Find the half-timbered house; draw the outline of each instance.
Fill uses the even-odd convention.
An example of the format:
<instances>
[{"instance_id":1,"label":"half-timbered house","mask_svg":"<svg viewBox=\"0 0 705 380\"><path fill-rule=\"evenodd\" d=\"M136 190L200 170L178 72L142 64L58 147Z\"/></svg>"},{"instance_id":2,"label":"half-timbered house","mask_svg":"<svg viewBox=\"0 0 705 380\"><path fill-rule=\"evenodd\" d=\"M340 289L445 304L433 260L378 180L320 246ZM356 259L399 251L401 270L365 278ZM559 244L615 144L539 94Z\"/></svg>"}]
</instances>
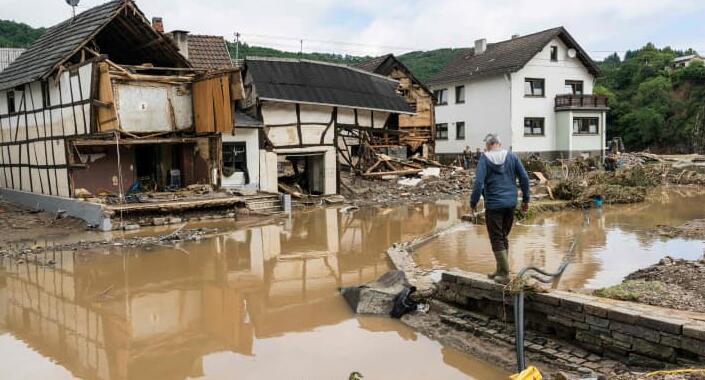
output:
<instances>
[{"instance_id":1,"label":"half-timbered house","mask_svg":"<svg viewBox=\"0 0 705 380\"><path fill-rule=\"evenodd\" d=\"M249 149L257 149L259 159L255 162L260 188L265 191L276 191L284 183L296 185L306 193L326 195L338 193L338 165L354 166L363 141L374 144L376 142L362 139L362 135L376 137L380 141L386 138L398 138L398 115L410 115L415 113L397 92L398 82L390 78L347 66L306 60L263 58L247 58L245 62L243 74L244 98L240 103L242 114L236 112L236 125L238 120L249 121L250 128L258 131L258 140L253 136L244 147L248 152L247 157L258 157L249 153ZM235 129L235 136L241 136L239 124Z\"/></svg>"},{"instance_id":2,"label":"half-timbered house","mask_svg":"<svg viewBox=\"0 0 705 380\"><path fill-rule=\"evenodd\" d=\"M220 132L233 130L232 104L239 91L231 91L231 78L240 78L234 69L214 72L196 68L182 55L171 37L156 30L131 0L114 0L92 8L51 28L0 74L0 191L22 193L20 197L34 204L56 205L56 198L75 198L78 192L115 194L120 202L134 186L156 190L180 188L192 184L218 185L220 180ZM61 207L71 213L71 206L64 202Z\"/></svg>"},{"instance_id":3,"label":"half-timbered house","mask_svg":"<svg viewBox=\"0 0 705 380\"><path fill-rule=\"evenodd\" d=\"M357 63L354 67L377 74L387 76L399 82L398 91L416 113L409 115L399 115L398 128L402 133L399 137L400 144L406 146L408 156L418 153L424 156L434 153L435 141L435 119L433 94L429 88L417 78L413 74L407 67L392 54L388 54Z\"/></svg>"}]
</instances>

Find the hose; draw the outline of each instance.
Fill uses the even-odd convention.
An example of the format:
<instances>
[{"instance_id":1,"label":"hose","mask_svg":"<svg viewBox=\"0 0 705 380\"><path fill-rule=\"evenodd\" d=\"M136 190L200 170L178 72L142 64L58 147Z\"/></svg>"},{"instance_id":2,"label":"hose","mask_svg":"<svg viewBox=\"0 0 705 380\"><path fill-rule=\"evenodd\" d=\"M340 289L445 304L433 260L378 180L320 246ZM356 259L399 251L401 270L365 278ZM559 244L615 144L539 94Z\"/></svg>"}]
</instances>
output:
<instances>
[{"instance_id":1,"label":"hose","mask_svg":"<svg viewBox=\"0 0 705 380\"><path fill-rule=\"evenodd\" d=\"M541 277L532 273L531 277L543 283L550 283L559 280L565 270L571 262L576 250L580 238L590 222L588 210L583 207L583 222L580 230L575 236L567 253L563 258L560 264L555 272L548 272L540 268L533 266L526 267L518 272L517 279L521 279L530 272L535 272L546 277ZM524 292L522 287L514 296L514 306L515 340L517 359L517 373L521 373L525 368L524 335Z\"/></svg>"}]
</instances>

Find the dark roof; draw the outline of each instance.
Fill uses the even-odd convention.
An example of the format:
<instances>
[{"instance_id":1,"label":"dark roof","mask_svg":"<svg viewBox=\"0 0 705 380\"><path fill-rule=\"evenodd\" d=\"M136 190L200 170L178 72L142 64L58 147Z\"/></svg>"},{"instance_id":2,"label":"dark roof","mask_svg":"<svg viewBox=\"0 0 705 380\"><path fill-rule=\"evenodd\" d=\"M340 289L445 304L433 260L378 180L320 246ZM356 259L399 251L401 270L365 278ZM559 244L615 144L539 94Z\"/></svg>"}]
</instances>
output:
<instances>
[{"instance_id":1,"label":"dark roof","mask_svg":"<svg viewBox=\"0 0 705 380\"><path fill-rule=\"evenodd\" d=\"M592 74L599 75L599 69L589 56L562 26L528 35L514 38L509 40L488 44L485 53L474 55L474 48L461 49L453 59L439 72L427 82L431 85L435 85L493 75L515 72L522 68L554 38L559 37L570 47L576 49L578 57Z\"/></svg>"},{"instance_id":2,"label":"dark roof","mask_svg":"<svg viewBox=\"0 0 705 380\"><path fill-rule=\"evenodd\" d=\"M251 127L262 126L263 122L259 120L254 118L249 115L238 109L235 113L234 123L235 127Z\"/></svg>"},{"instance_id":3,"label":"dark roof","mask_svg":"<svg viewBox=\"0 0 705 380\"><path fill-rule=\"evenodd\" d=\"M389 58L394 56L391 54L388 54L376 57L363 61L353 64L352 66L366 71L371 72L377 73L377 70L381 67L380 66ZM386 74L381 74L384 75Z\"/></svg>"},{"instance_id":4,"label":"dark roof","mask_svg":"<svg viewBox=\"0 0 705 380\"><path fill-rule=\"evenodd\" d=\"M48 77L52 72L78 52L90 39L95 39L98 46L102 48L101 54L109 51L110 58L117 62L123 58L126 64L142 64L149 57L158 57L154 63L160 65L167 63L187 68L190 64L178 54L178 50L174 44L162 34L153 30L144 16L131 0L114 0L89 9L79 14L75 18L66 20L50 28L8 67L0 73L0 90L20 85ZM119 16L130 28L120 25L108 26ZM134 48L151 40L159 40L159 42L142 49ZM98 34L105 29L109 29L107 33ZM124 13L124 8L130 8Z\"/></svg>"},{"instance_id":5,"label":"dark roof","mask_svg":"<svg viewBox=\"0 0 705 380\"><path fill-rule=\"evenodd\" d=\"M260 58L247 58L245 62L247 75L251 75L259 99L332 105L406 113L414 113L402 96L397 93L398 81L346 66L315 61Z\"/></svg>"},{"instance_id":6,"label":"dark roof","mask_svg":"<svg viewBox=\"0 0 705 380\"><path fill-rule=\"evenodd\" d=\"M412 81L414 83L422 87L430 94L433 94L426 86L426 85L415 77L412 71L395 56L392 54L387 54L382 56L377 57L354 64L353 67L370 72L386 76L389 76L394 69L397 68L405 73Z\"/></svg>"},{"instance_id":7,"label":"dark roof","mask_svg":"<svg viewBox=\"0 0 705 380\"><path fill-rule=\"evenodd\" d=\"M188 35L188 58L194 68L201 69L221 69L233 67L229 53L226 45L225 40L222 36L198 35Z\"/></svg>"}]
</instances>

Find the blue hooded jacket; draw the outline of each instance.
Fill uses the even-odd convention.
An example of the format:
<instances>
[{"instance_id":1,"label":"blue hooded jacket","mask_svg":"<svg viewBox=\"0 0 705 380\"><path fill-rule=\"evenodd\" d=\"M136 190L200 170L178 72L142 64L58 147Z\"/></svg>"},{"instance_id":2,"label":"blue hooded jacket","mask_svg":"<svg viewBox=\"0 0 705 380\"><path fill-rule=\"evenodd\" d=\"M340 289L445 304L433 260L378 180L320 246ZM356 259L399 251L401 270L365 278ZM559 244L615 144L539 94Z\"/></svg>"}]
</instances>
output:
<instances>
[{"instance_id":1,"label":"blue hooded jacket","mask_svg":"<svg viewBox=\"0 0 705 380\"><path fill-rule=\"evenodd\" d=\"M522 164L515 154L504 150L498 150L484 153L479 160L477 167L473 191L470 199L471 207L475 208L480 199L480 195L484 196L486 209L516 208L517 204L517 197L518 195L516 183L517 177L519 178L524 203L528 203L530 199L529 184L529 179L527 173Z\"/></svg>"}]
</instances>

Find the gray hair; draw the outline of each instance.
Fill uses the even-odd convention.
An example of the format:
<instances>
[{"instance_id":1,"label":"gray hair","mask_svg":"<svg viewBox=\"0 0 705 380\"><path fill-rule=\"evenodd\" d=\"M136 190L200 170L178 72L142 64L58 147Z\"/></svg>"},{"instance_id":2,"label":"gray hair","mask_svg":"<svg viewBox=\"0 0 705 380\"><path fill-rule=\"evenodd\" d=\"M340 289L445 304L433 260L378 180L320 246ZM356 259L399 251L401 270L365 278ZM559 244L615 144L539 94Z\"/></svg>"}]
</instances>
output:
<instances>
[{"instance_id":1,"label":"gray hair","mask_svg":"<svg viewBox=\"0 0 705 380\"><path fill-rule=\"evenodd\" d=\"M488 145L501 144L501 141L497 134L489 133L491 134L487 134L483 141Z\"/></svg>"}]
</instances>

